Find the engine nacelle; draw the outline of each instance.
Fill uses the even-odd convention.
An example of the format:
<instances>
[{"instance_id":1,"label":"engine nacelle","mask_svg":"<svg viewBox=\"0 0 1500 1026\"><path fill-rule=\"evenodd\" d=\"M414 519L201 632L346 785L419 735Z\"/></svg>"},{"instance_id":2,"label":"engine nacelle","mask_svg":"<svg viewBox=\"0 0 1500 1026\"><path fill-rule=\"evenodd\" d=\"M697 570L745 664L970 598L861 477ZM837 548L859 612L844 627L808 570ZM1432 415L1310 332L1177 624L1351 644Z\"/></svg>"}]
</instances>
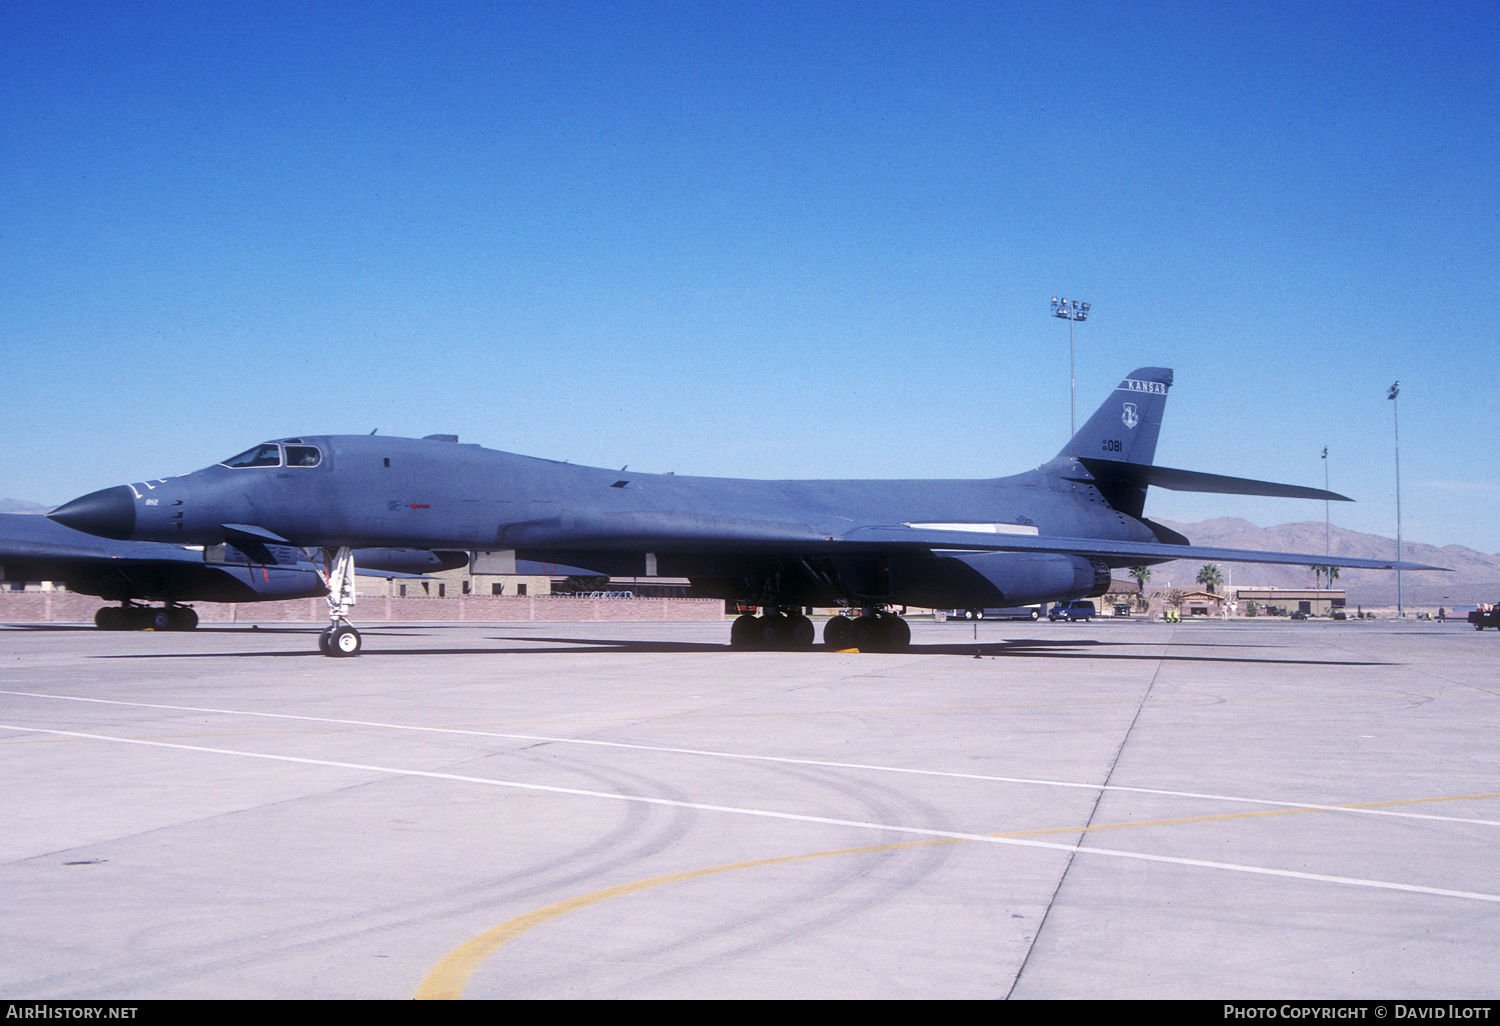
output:
<instances>
[{"instance_id":1,"label":"engine nacelle","mask_svg":"<svg viewBox=\"0 0 1500 1026\"><path fill-rule=\"evenodd\" d=\"M948 553L929 558L894 558L889 561L891 600L902 604L943 608L958 608L1026 605L1044 602L1061 602L1101 595L1108 589L1111 578L1110 568L1102 562L1062 554L998 552L992 553Z\"/></svg>"}]
</instances>

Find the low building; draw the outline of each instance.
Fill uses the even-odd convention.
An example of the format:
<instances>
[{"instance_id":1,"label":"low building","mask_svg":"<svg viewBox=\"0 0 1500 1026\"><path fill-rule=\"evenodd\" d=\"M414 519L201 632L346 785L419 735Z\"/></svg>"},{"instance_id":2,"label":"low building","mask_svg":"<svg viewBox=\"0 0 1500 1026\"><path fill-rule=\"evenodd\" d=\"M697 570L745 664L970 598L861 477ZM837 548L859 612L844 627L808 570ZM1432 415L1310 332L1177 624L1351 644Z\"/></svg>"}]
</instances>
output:
<instances>
[{"instance_id":1,"label":"low building","mask_svg":"<svg viewBox=\"0 0 1500 1026\"><path fill-rule=\"evenodd\" d=\"M1346 592L1341 589L1296 589L1251 587L1235 589L1239 610L1238 615L1244 616L1249 615L1248 608L1253 602L1257 615L1286 615L1296 612L1314 616L1328 616L1346 607Z\"/></svg>"},{"instance_id":2,"label":"low building","mask_svg":"<svg viewBox=\"0 0 1500 1026\"><path fill-rule=\"evenodd\" d=\"M1107 616L1113 614L1118 606L1127 606L1130 613L1142 612L1146 595L1134 579L1112 578L1107 590L1097 601L1100 614Z\"/></svg>"},{"instance_id":3,"label":"low building","mask_svg":"<svg viewBox=\"0 0 1500 1026\"><path fill-rule=\"evenodd\" d=\"M1157 615L1175 606L1183 617L1213 617L1284 616L1299 612L1311 616L1328 616L1345 608L1346 594L1343 590L1321 589L1293 589L1262 587L1235 587L1210 591L1202 588L1186 589L1164 588L1153 589L1150 596L1151 611Z\"/></svg>"}]
</instances>

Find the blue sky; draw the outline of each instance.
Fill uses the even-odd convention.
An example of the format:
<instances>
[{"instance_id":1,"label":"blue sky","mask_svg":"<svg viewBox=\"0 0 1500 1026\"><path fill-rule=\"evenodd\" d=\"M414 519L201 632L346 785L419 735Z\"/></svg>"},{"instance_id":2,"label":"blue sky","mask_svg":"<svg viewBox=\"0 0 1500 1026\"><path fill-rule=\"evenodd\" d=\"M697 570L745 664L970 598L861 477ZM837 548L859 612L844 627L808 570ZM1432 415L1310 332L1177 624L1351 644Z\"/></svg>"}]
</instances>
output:
<instances>
[{"instance_id":1,"label":"blue sky","mask_svg":"<svg viewBox=\"0 0 1500 1026\"><path fill-rule=\"evenodd\" d=\"M456 434L487 446L589 464L751 477L981 477L1021 471L1054 455L1068 434L1068 325L1048 315L1054 294L1094 303L1077 336L1079 422L1131 368L1157 364L1177 371L1157 461L1174 467L1321 485L1327 445L1331 486L1359 501L1334 509L1335 524L1390 535L1396 530L1391 382L1400 379L1402 507L1407 539L1500 551L1500 351L1492 321L1500 298L1500 9L1485 3L402 3L319 4L9 3L0 8L0 369L8 400L0 428L0 495L54 503L103 486L197 469L267 438L306 433ZM1264 525L1323 518L1322 503L1152 492L1147 513L1180 521L1235 514Z\"/></svg>"}]
</instances>

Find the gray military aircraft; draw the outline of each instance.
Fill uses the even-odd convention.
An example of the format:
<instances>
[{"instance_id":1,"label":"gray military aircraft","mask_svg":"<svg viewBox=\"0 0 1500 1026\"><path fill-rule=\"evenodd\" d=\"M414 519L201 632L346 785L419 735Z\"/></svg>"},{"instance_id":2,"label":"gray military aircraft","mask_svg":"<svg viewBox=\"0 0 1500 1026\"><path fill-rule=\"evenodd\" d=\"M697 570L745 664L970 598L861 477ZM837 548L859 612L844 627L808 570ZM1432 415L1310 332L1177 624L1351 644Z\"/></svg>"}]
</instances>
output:
<instances>
[{"instance_id":1,"label":"gray military aircraft","mask_svg":"<svg viewBox=\"0 0 1500 1026\"><path fill-rule=\"evenodd\" d=\"M1147 488L1349 501L1323 490L1158 467L1153 460L1172 371L1146 367L1131 373L1055 458L1025 474L986 480L743 480L653 474L585 467L458 444L456 437L317 436L267 441L216 465L174 478L103 489L73 500L49 515L72 528L115 539L324 547L330 566L330 624L319 643L331 655L357 655L362 641L347 619L353 604L354 547L454 548L514 551L516 557L588 567L601 574L688 577L697 595L749 601L764 613L739 617L731 629L732 646L807 648L816 630L799 606L848 604L863 615L830 619L824 639L831 648L904 649L911 631L891 606L976 608L1062 601L1103 594L1115 568L1182 559L1440 570L1414 563L1191 546L1187 539L1143 516Z\"/></svg>"},{"instance_id":2,"label":"gray military aircraft","mask_svg":"<svg viewBox=\"0 0 1500 1026\"><path fill-rule=\"evenodd\" d=\"M197 612L182 603L195 601L236 603L323 596L329 593L316 565L290 545L265 546L256 559L233 545L197 545L107 540L70 529L41 515L0 513L0 582L58 581L75 593L97 596L121 605L101 607L94 618L100 629L190 630L198 624ZM467 564L468 553L368 548L355 555L362 572L392 576L416 576ZM139 604L150 600L165 603L159 607Z\"/></svg>"}]
</instances>

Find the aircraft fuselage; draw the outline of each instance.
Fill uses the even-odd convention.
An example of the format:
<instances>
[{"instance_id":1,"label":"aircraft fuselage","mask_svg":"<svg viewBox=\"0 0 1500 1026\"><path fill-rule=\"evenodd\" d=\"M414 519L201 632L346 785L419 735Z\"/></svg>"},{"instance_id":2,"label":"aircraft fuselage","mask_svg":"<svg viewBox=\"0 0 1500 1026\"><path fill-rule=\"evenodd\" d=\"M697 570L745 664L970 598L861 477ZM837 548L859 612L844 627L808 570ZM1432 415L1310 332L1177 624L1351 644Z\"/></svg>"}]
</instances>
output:
<instances>
[{"instance_id":1,"label":"aircraft fuselage","mask_svg":"<svg viewBox=\"0 0 1500 1026\"><path fill-rule=\"evenodd\" d=\"M112 516L117 537L213 545L230 537L223 525L249 523L299 546L510 549L527 558L551 558L555 553L656 553L658 560L700 553L795 553L802 542L811 550L862 526L971 525L983 530L1148 542L1156 539L1147 525L1110 507L1092 484L1067 480L1050 467L1011 477L981 480L749 480L654 474L580 466L447 442L372 436L322 436L299 440L320 453L317 466L215 466L177 477L113 489L120 497Z\"/></svg>"}]
</instances>

